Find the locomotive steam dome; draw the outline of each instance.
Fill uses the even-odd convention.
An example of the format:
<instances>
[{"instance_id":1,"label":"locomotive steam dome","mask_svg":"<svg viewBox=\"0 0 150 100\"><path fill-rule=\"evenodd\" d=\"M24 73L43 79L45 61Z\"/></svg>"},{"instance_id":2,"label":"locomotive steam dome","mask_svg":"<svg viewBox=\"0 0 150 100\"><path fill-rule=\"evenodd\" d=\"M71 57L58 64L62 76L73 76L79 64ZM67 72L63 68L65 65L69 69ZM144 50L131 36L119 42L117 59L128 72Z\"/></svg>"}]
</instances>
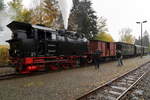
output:
<instances>
[{"instance_id":1,"label":"locomotive steam dome","mask_svg":"<svg viewBox=\"0 0 150 100\"><path fill-rule=\"evenodd\" d=\"M61 36L62 36L66 37L68 41L74 40L75 41L80 41L87 42L87 40L83 34L80 34L72 31L62 30L58 30L58 34Z\"/></svg>"}]
</instances>

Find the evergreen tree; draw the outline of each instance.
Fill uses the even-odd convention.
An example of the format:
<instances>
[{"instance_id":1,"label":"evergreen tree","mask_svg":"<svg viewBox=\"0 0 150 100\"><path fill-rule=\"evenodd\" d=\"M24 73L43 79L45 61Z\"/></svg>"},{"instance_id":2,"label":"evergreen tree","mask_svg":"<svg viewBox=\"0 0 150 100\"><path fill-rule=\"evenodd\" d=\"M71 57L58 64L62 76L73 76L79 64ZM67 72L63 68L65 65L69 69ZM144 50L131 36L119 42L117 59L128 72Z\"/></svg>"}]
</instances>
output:
<instances>
[{"instance_id":1,"label":"evergreen tree","mask_svg":"<svg viewBox=\"0 0 150 100\"><path fill-rule=\"evenodd\" d=\"M98 32L97 25L97 15L96 17L95 12L92 8L91 5L92 5L91 1L85 0L83 0L79 2L79 0L74 0L73 3L74 3L74 7L73 8L71 18L73 15L74 22L72 23L75 23L74 27L76 27L77 32L85 35L86 38L90 39L94 37Z\"/></svg>"},{"instance_id":2,"label":"evergreen tree","mask_svg":"<svg viewBox=\"0 0 150 100\"><path fill-rule=\"evenodd\" d=\"M142 46L150 47L148 46L150 46L149 33L148 34L147 30L143 33L142 42ZM139 39L136 39L135 42L136 45L141 45L141 38L139 36Z\"/></svg>"},{"instance_id":3,"label":"evergreen tree","mask_svg":"<svg viewBox=\"0 0 150 100\"><path fill-rule=\"evenodd\" d=\"M135 43L133 44L137 45L141 45L141 40L139 35L138 39L135 39Z\"/></svg>"},{"instance_id":4,"label":"evergreen tree","mask_svg":"<svg viewBox=\"0 0 150 100\"><path fill-rule=\"evenodd\" d=\"M147 29L144 33L144 35L142 39L143 46L145 46L149 47L149 43L150 43L149 39L149 35L147 31Z\"/></svg>"},{"instance_id":5,"label":"evergreen tree","mask_svg":"<svg viewBox=\"0 0 150 100\"><path fill-rule=\"evenodd\" d=\"M78 9L80 4L79 0L73 0L73 7L71 11L71 12L68 23L68 30L73 31L77 31L78 25L78 20L81 18L79 17L78 17L77 13L78 15Z\"/></svg>"}]
</instances>

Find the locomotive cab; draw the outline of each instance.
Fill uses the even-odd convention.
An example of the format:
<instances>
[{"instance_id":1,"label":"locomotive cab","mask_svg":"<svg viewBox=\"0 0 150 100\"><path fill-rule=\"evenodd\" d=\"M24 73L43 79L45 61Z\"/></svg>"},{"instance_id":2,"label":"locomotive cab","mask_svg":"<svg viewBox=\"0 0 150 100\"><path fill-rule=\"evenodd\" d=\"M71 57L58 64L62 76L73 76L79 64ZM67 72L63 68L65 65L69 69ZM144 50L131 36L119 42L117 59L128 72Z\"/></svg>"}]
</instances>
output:
<instances>
[{"instance_id":1,"label":"locomotive cab","mask_svg":"<svg viewBox=\"0 0 150 100\"><path fill-rule=\"evenodd\" d=\"M31 25L29 24L24 24L19 22L15 22L15 21L13 22L8 25L7 26L11 29L12 33L12 39L7 41L10 45L10 48L9 53L11 57L17 57L21 58L27 56L31 56L31 52L33 52L33 50L31 50L31 48L34 44L33 37L34 39L34 34L31 29Z\"/></svg>"}]
</instances>

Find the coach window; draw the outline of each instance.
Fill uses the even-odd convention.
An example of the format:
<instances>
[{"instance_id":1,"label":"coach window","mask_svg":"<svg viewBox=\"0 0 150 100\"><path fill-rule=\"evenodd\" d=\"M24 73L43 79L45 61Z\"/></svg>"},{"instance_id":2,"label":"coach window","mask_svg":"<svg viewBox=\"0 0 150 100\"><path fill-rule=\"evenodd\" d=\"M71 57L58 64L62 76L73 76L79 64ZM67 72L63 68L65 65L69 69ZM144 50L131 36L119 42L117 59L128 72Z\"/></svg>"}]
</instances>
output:
<instances>
[{"instance_id":1,"label":"coach window","mask_svg":"<svg viewBox=\"0 0 150 100\"><path fill-rule=\"evenodd\" d=\"M56 40L56 34L54 33L52 33L52 40Z\"/></svg>"},{"instance_id":2,"label":"coach window","mask_svg":"<svg viewBox=\"0 0 150 100\"><path fill-rule=\"evenodd\" d=\"M34 37L34 33L35 35L34 30L29 30L27 31L26 32L28 40L29 39L33 39Z\"/></svg>"},{"instance_id":3,"label":"coach window","mask_svg":"<svg viewBox=\"0 0 150 100\"><path fill-rule=\"evenodd\" d=\"M46 40L51 40L52 38L52 33L47 31L46 32Z\"/></svg>"},{"instance_id":4,"label":"coach window","mask_svg":"<svg viewBox=\"0 0 150 100\"><path fill-rule=\"evenodd\" d=\"M45 40L45 31L43 30L39 30L37 31L38 35L38 40Z\"/></svg>"},{"instance_id":5,"label":"coach window","mask_svg":"<svg viewBox=\"0 0 150 100\"><path fill-rule=\"evenodd\" d=\"M39 43L38 52L39 57L40 55L44 55L45 53L45 47L44 43L41 43L40 45Z\"/></svg>"},{"instance_id":6,"label":"coach window","mask_svg":"<svg viewBox=\"0 0 150 100\"><path fill-rule=\"evenodd\" d=\"M26 39L27 38L26 31L24 30L17 30L18 36L17 38L20 39Z\"/></svg>"}]
</instances>

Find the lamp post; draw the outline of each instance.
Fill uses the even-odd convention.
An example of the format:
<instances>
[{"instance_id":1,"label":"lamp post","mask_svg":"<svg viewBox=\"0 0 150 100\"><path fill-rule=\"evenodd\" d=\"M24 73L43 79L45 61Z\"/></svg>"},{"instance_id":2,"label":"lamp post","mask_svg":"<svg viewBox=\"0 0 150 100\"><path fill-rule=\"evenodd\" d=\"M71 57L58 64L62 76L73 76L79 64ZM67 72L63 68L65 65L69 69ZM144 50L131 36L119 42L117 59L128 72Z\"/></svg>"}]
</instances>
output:
<instances>
[{"instance_id":1,"label":"lamp post","mask_svg":"<svg viewBox=\"0 0 150 100\"><path fill-rule=\"evenodd\" d=\"M141 24L141 48L142 46L141 51L141 59L143 55L143 51L142 42L142 32L143 28L142 30L143 26L143 23L146 23L148 21L143 21L141 22L136 22L137 24Z\"/></svg>"}]
</instances>

